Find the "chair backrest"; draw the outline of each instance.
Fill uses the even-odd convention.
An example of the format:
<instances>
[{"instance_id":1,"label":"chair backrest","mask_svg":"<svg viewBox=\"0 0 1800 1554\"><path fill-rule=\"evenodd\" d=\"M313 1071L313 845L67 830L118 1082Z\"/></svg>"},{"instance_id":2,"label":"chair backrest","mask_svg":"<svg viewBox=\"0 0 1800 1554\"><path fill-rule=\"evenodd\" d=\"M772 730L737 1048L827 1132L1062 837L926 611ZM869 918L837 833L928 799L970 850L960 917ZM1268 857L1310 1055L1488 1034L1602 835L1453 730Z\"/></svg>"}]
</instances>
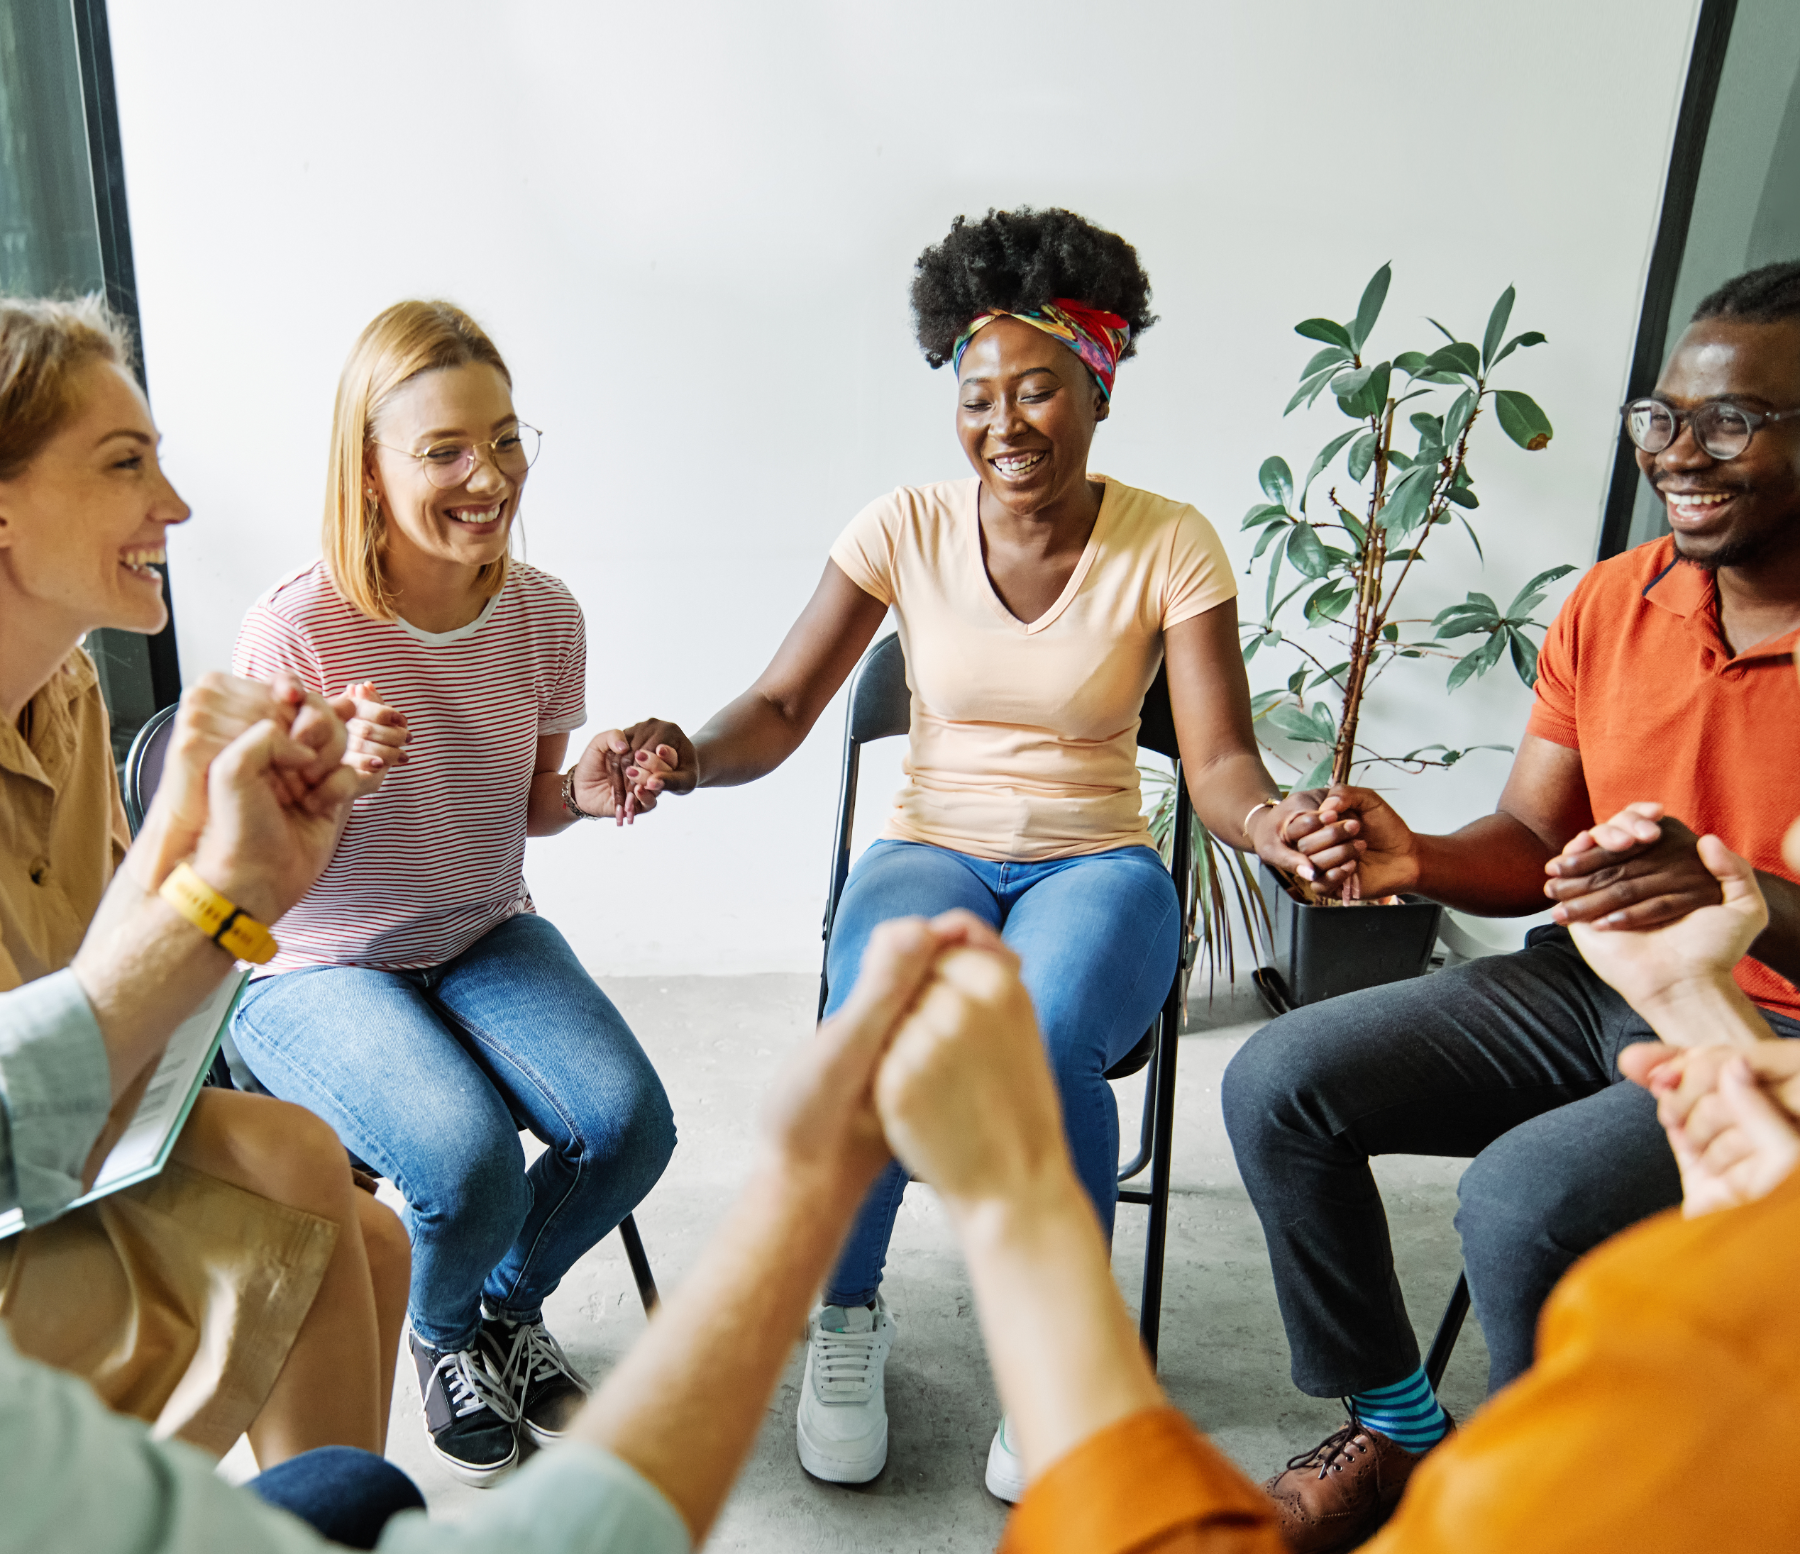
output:
<instances>
[{"instance_id":1,"label":"chair backrest","mask_svg":"<svg viewBox=\"0 0 1800 1554\"><path fill-rule=\"evenodd\" d=\"M125 761L122 796L133 835L138 831L162 777L168 747L173 735L173 723L178 707L171 705L159 710L144 724L132 742Z\"/></svg>"}]
</instances>

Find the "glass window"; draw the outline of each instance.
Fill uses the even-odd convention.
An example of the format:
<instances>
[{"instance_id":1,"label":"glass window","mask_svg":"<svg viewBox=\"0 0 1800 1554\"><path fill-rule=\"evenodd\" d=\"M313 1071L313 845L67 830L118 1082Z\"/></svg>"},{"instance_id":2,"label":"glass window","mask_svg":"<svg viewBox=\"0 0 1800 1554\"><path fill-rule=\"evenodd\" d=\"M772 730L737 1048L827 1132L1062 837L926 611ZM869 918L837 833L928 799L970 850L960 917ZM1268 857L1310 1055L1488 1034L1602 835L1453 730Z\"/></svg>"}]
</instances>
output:
<instances>
[{"instance_id":1,"label":"glass window","mask_svg":"<svg viewBox=\"0 0 1800 1554\"><path fill-rule=\"evenodd\" d=\"M0 291L16 296L72 296L105 289L118 305L129 293L108 270L95 197L95 158L89 113L113 103L103 5L82 0L7 0L0 7ZM115 754L121 762L132 738L158 705L158 689L171 701L179 686L171 628L154 644L137 634L106 630L92 633L85 644L96 662L112 719ZM89 81L85 96L80 60L91 59L105 81Z\"/></svg>"},{"instance_id":2,"label":"glass window","mask_svg":"<svg viewBox=\"0 0 1800 1554\"><path fill-rule=\"evenodd\" d=\"M1791 0L1737 0L1704 140L1686 238L1676 271L1667 324L1651 373L1665 360L1699 302L1713 289L1739 273L1770 262L1800 259L1800 7ZM1633 500L1623 544L1636 545L1669 532L1662 504L1631 465L1628 477Z\"/></svg>"}]
</instances>

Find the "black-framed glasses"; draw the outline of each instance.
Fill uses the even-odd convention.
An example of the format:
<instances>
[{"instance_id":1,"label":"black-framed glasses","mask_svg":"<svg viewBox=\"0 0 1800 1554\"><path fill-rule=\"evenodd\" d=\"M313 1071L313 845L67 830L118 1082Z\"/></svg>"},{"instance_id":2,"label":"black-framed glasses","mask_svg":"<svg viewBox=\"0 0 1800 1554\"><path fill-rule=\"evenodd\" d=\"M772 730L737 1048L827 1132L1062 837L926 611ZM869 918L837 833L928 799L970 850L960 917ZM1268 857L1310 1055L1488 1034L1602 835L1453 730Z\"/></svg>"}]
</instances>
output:
<instances>
[{"instance_id":1,"label":"black-framed glasses","mask_svg":"<svg viewBox=\"0 0 1800 1554\"><path fill-rule=\"evenodd\" d=\"M526 423L520 422L497 438L477 443L450 441L438 442L419 452L379 443L374 444L417 460L428 480L437 488L448 489L462 485L471 477L478 456L485 456L503 476L518 479L532 466L541 448L542 432Z\"/></svg>"},{"instance_id":2,"label":"black-framed glasses","mask_svg":"<svg viewBox=\"0 0 1800 1554\"><path fill-rule=\"evenodd\" d=\"M1661 453L1674 442L1683 423L1690 425L1700 447L1714 460L1726 461L1743 454L1759 426L1800 416L1800 408L1771 412L1752 411L1726 400L1709 401L1685 413L1655 398L1641 398L1624 405L1621 410L1628 435L1636 446L1649 454Z\"/></svg>"}]
</instances>

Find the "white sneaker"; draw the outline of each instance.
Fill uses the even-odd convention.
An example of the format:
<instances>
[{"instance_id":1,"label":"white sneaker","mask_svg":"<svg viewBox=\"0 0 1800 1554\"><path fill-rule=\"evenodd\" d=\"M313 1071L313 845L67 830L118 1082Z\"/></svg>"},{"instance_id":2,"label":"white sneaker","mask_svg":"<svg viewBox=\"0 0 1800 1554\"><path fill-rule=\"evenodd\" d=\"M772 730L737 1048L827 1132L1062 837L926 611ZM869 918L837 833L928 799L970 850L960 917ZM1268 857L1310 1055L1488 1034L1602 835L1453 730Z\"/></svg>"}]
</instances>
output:
<instances>
[{"instance_id":1,"label":"white sneaker","mask_svg":"<svg viewBox=\"0 0 1800 1554\"><path fill-rule=\"evenodd\" d=\"M888 1428L883 1388L885 1362L893 1341L895 1326L879 1296L874 1308L822 1306L809 1323L808 1353L797 1414L796 1443L801 1464L809 1474L832 1483L866 1483L882 1472L887 1456Z\"/></svg>"},{"instance_id":2,"label":"white sneaker","mask_svg":"<svg viewBox=\"0 0 1800 1554\"><path fill-rule=\"evenodd\" d=\"M990 1493L1009 1504L1016 1504L1025 1494L1027 1483L1023 1462L1009 1441L1009 1419L1004 1415L991 1443L984 1482Z\"/></svg>"}]
</instances>

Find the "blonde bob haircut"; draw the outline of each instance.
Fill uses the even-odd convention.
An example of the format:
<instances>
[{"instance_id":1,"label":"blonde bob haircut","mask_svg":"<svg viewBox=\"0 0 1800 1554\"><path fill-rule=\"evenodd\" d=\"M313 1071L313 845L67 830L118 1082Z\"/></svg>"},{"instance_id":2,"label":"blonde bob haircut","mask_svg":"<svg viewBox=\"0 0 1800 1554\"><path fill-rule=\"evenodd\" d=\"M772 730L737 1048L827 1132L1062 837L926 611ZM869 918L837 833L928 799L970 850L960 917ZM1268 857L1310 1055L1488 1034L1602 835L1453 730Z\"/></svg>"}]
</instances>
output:
<instances>
[{"instance_id":1,"label":"blonde bob haircut","mask_svg":"<svg viewBox=\"0 0 1800 1554\"><path fill-rule=\"evenodd\" d=\"M78 407L78 381L91 362L106 362L129 370L132 363L130 336L126 326L97 293L70 301L0 298L0 482L18 477Z\"/></svg>"},{"instance_id":2,"label":"blonde bob haircut","mask_svg":"<svg viewBox=\"0 0 1800 1554\"><path fill-rule=\"evenodd\" d=\"M387 308L366 327L352 349L341 374L334 409L322 537L323 554L334 586L346 602L369 618L391 620L397 613L381 564L386 521L378 499L367 495L366 459L383 406L399 388L426 372L480 363L494 367L511 387L511 374L493 342L468 314L446 301L407 300ZM490 598L501 590L509 573L509 554L480 568L477 583L481 598Z\"/></svg>"}]
</instances>

